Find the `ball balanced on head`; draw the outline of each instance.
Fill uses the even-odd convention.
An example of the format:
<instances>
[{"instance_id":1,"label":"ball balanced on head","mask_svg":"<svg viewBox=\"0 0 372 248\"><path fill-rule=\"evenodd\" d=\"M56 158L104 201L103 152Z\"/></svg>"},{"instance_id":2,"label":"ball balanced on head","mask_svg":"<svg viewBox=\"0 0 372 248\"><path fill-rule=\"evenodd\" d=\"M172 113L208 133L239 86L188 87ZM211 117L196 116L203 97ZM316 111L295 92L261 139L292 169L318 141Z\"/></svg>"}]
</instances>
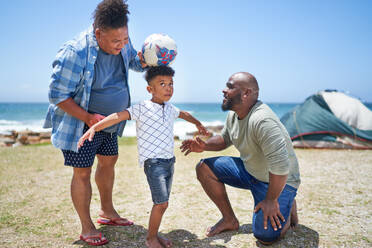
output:
<instances>
[{"instance_id":1,"label":"ball balanced on head","mask_svg":"<svg viewBox=\"0 0 372 248\"><path fill-rule=\"evenodd\" d=\"M142 49L142 51L146 64L150 66L166 66L171 64L174 60L177 54L177 47L175 41L167 35L161 34L152 34L145 39Z\"/></svg>"}]
</instances>

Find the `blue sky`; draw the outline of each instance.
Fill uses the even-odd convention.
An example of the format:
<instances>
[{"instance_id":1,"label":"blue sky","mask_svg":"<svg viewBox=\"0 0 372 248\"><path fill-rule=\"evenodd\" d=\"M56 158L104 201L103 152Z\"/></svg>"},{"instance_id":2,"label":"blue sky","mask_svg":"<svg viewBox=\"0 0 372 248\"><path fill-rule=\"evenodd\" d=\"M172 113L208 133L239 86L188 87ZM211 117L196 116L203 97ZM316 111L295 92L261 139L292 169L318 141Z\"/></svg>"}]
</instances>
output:
<instances>
[{"instance_id":1,"label":"blue sky","mask_svg":"<svg viewBox=\"0 0 372 248\"><path fill-rule=\"evenodd\" d=\"M166 33L177 42L178 54L173 66L176 71L174 102L220 102L222 98L222 91L229 76L237 71L248 71L257 77L260 87L260 98L267 102L301 102L308 96L322 89L337 89L358 97L364 101L372 102L372 1L364 0L352 1L348 0L280 1L222 1L216 0L162 1L128 0L130 12L129 33L135 48L140 49L145 38L152 33ZM93 12L99 1L95 0L31 0L3 1L1 8L0 23L2 32L0 42L0 102L46 102L52 62L60 46L83 30L91 25ZM145 89L146 84L142 74L131 72L129 82L133 101L148 99L149 95Z\"/></svg>"}]
</instances>

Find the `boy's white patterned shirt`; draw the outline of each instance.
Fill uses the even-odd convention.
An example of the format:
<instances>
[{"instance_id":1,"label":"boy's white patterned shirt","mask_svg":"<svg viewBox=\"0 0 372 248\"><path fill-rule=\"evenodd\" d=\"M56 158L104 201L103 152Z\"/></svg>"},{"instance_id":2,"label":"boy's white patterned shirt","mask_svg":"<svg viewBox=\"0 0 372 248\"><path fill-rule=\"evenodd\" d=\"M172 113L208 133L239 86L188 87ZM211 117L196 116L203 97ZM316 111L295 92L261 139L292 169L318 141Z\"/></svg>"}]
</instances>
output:
<instances>
[{"instance_id":1,"label":"boy's white patterned shirt","mask_svg":"<svg viewBox=\"0 0 372 248\"><path fill-rule=\"evenodd\" d=\"M174 157L174 137L173 130L174 122L179 116L179 109L169 103L164 102L164 105L158 104L148 100L146 100L130 107L126 110L130 113L131 119L136 121L136 127L138 147L138 158L140 167L143 167L145 160L151 158L163 158L168 159Z\"/></svg>"}]
</instances>

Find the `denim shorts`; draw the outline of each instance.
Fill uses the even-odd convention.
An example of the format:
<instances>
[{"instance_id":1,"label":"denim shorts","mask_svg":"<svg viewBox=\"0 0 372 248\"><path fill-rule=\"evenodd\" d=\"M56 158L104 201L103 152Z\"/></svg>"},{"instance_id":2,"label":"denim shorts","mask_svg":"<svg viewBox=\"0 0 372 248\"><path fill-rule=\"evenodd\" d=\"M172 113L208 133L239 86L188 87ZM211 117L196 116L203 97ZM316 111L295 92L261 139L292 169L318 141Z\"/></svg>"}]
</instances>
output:
<instances>
[{"instance_id":1,"label":"denim shorts","mask_svg":"<svg viewBox=\"0 0 372 248\"><path fill-rule=\"evenodd\" d=\"M222 157L214 157L201 160L201 162L206 163L216 176L222 183L235 187L250 190L254 199L254 207L260 202L265 199L269 184L258 180L246 171L243 161L237 157L232 157L224 156ZM278 228L276 232L272 227L269 218L266 231L263 226L263 214L261 208L257 213L253 213L252 226L254 236L261 241L270 242L277 240L280 235L281 229ZM287 184L286 184L278 200L281 214L285 217L285 222L280 221L283 228L288 219L293 201L297 193L297 189Z\"/></svg>"},{"instance_id":2,"label":"denim shorts","mask_svg":"<svg viewBox=\"0 0 372 248\"><path fill-rule=\"evenodd\" d=\"M168 202L171 190L173 176L174 170L175 157L169 159L155 158L147 159L144 163L144 171L147 177L147 180L151 191L152 199L154 204L159 204L163 203Z\"/></svg>"},{"instance_id":3,"label":"denim shorts","mask_svg":"<svg viewBox=\"0 0 372 248\"><path fill-rule=\"evenodd\" d=\"M65 160L64 165L80 168L92 167L96 154L107 156L113 156L118 155L118 144L117 133L109 133L101 131L95 133L92 141L85 140L84 145L76 152L69 150L62 150ZM89 128L86 124L84 128L84 134Z\"/></svg>"}]
</instances>

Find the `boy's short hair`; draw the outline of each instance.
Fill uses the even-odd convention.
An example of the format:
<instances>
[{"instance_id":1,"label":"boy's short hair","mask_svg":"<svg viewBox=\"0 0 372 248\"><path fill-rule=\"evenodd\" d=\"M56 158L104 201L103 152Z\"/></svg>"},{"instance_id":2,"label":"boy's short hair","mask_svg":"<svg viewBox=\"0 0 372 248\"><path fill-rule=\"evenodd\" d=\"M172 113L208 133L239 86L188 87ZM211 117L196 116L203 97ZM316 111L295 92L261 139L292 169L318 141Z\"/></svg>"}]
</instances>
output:
<instances>
[{"instance_id":1,"label":"boy's short hair","mask_svg":"<svg viewBox=\"0 0 372 248\"><path fill-rule=\"evenodd\" d=\"M96 8L94 13L94 29L98 28L103 29L116 29L121 28L127 26L128 20L127 14L129 14L128 7L125 0L103 0Z\"/></svg>"},{"instance_id":2,"label":"boy's short hair","mask_svg":"<svg viewBox=\"0 0 372 248\"><path fill-rule=\"evenodd\" d=\"M171 67L167 66L154 66L148 68L145 74L145 79L147 82L149 84L151 80L157 76L169 76L173 77L175 73L175 72Z\"/></svg>"}]
</instances>

